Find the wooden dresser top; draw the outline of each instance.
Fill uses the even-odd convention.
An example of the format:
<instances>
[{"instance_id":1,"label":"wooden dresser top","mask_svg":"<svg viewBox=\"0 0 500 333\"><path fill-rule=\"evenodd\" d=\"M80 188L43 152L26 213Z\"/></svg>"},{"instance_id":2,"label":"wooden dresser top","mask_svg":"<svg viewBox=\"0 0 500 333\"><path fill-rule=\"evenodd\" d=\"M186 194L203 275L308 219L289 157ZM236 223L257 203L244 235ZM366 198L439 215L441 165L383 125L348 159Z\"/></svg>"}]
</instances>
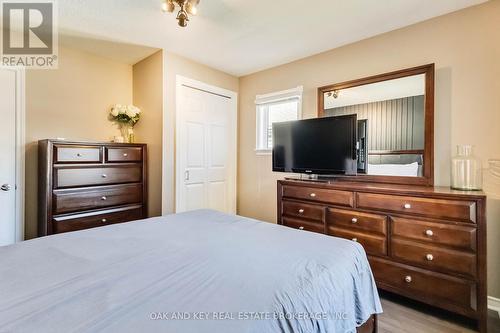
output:
<instances>
[{"instance_id":1,"label":"wooden dresser top","mask_svg":"<svg viewBox=\"0 0 500 333\"><path fill-rule=\"evenodd\" d=\"M125 147L135 146L140 147L145 146L148 144L142 143L119 143L115 142L95 141L86 141L78 140L74 141L70 140L54 139L45 139L43 140L39 140L40 143L47 143L49 142L55 145L74 145L97 146L127 146Z\"/></svg>"},{"instance_id":2,"label":"wooden dresser top","mask_svg":"<svg viewBox=\"0 0 500 333\"><path fill-rule=\"evenodd\" d=\"M401 195L407 195L429 197L443 197L462 198L474 200L482 200L486 199L485 193L481 191L464 191L454 190L448 187L419 186L413 185L405 185L389 184L366 182L354 182L343 179L313 180L303 180L290 178L286 178L283 180L278 181L283 185L296 185L313 187L318 188L325 188L338 190L359 191L377 193L385 193Z\"/></svg>"}]
</instances>

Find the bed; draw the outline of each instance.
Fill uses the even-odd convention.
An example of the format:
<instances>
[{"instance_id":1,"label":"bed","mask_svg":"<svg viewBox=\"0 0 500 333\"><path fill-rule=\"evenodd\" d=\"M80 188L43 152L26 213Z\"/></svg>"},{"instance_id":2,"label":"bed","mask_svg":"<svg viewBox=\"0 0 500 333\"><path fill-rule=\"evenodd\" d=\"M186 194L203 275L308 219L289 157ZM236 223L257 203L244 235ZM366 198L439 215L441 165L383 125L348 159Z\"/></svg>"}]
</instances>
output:
<instances>
[{"instance_id":1,"label":"bed","mask_svg":"<svg viewBox=\"0 0 500 333\"><path fill-rule=\"evenodd\" d=\"M369 175L392 176L417 177L423 177L423 158L424 150L387 150L385 151L368 151L368 163L367 167Z\"/></svg>"},{"instance_id":2,"label":"bed","mask_svg":"<svg viewBox=\"0 0 500 333\"><path fill-rule=\"evenodd\" d=\"M0 248L0 326L2 332L219 332L257 332L372 332L376 330L376 314L382 311L373 277L363 248L358 243L209 210L199 210L190 212L44 237Z\"/></svg>"}]
</instances>

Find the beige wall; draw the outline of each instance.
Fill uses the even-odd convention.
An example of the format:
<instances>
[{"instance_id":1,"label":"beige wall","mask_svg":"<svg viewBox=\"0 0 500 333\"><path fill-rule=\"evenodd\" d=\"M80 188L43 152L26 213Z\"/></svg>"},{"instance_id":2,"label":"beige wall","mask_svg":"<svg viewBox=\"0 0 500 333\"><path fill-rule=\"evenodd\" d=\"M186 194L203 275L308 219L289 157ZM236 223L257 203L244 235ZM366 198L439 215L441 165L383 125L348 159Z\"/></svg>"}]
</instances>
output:
<instances>
[{"instance_id":1,"label":"beige wall","mask_svg":"<svg viewBox=\"0 0 500 333\"><path fill-rule=\"evenodd\" d=\"M143 116L135 127L135 133L137 142L148 143L148 216L157 216L161 215L162 150L162 124L163 102L163 51L158 52L139 62L133 66L133 103L143 111Z\"/></svg>"},{"instance_id":2,"label":"beige wall","mask_svg":"<svg viewBox=\"0 0 500 333\"><path fill-rule=\"evenodd\" d=\"M164 52L164 85L166 92L164 95L164 103L165 107L163 120L164 124L163 153L163 211L165 214L174 212L175 204L175 136L176 76L178 75L203 82L207 84L233 91L238 93L239 84L239 80L235 77L214 69L168 52Z\"/></svg>"},{"instance_id":3,"label":"beige wall","mask_svg":"<svg viewBox=\"0 0 500 333\"><path fill-rule=\"evenodd\" d=\"M476 145L478 154L486 165L489 158L500 158L500 132L498 128L500 121L500 1L492 1L487 3L365 40L295 62L240 78L238 207L239 214L272 222L276 222L276 180L282 178L282 174L271 173L271 156L257 156L254 151L255 145L255 95L287 89L300 85L304 85L303 113L306 118L316 117L316 89L320 86L429 63L436 63L435 171L436 185L449 185L450 158L454 145L468 143ZM500 224L500 179L497 186L487 175L485 187L489 196L488 232L489 270L489 294L500 298Z\"/></svg>"},{"instance_id":4,"label":"beige wall","mask_svg":"<svg viewBox=\"0 0 500 333\"><path fill-rule=\"evenodd\" d=\"M69 140L93 140L108 141L115 135L119 135L119 131L107 118L109 109L114 103L132 104L132 66L115 62L87 53L66 48L59 47L59 70L28 70L26 76L26 189L25 232L27 239L37 236L37 140L51 138L65 138Z\"/></svg>"}]
</instances>

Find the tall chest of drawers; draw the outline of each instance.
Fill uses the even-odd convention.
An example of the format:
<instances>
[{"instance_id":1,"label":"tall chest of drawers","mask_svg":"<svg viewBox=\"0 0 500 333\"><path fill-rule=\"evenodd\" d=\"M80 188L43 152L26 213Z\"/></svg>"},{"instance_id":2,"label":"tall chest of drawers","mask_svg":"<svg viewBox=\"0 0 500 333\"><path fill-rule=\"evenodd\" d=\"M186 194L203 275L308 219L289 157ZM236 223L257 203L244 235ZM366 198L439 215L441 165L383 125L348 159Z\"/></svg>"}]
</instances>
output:
<instances>
[{"instance_id":1,"label":"tall chest of drawers","mask_svg":"<svg viewBox=\"0 0 500 333\"><path fill-rule=\"evenodd\" d=\"M38 189L39 193L38 212L38 232L40 236L79 230L145 218L147 214L147 148L145 144L98 143L90 142L74 142L51 140L43 140L38 142Z\"/></svg>"},{"instance_id":2,"label":"tall chest of drawers","mask_svg":"<svg viewBox=\"0 0 500 333\"><path fill-rule=\"evenodd\" d=\"M486 198L481 192L461 192L444 188L358 183L343 181L319 182L291 180L278 181L278 223L289 227L343 238L360 243L365 249L378 287L476 320L480 332L486 332L487 310L486 265Z\"/></svg>"}]
</instances>

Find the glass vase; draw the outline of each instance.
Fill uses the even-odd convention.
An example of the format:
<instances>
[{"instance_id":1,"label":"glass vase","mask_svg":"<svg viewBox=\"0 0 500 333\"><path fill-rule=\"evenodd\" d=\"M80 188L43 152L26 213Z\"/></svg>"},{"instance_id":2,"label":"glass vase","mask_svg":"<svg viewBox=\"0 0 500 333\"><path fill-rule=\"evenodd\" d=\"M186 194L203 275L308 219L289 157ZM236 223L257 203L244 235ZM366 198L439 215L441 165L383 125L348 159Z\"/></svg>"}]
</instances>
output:
<instances>
[{"instance_id":1,"label":"glass vase","mask_svg":"<svg viewBox=\"0 0 500 333\"><path fill-rule=\"evenodd\" d=\"M134 138L133 127L129 124L121 124L120 128L121 134L121 135L124 139L124 143L134 143Z\"/></svg>"},{"instance_id":2,"label":"glass vase","mask_svg":"<svg viewBox=\"0 0 500 333\"><path fill-rule=\"evenodd\" d=\"M473 151L473 146L469 145L457 145L457 155L452 158L451 167L451 185L452 189L473 191L482 189L482 163L480 159L474 156Z\"/></svg>"}]
</instances>

